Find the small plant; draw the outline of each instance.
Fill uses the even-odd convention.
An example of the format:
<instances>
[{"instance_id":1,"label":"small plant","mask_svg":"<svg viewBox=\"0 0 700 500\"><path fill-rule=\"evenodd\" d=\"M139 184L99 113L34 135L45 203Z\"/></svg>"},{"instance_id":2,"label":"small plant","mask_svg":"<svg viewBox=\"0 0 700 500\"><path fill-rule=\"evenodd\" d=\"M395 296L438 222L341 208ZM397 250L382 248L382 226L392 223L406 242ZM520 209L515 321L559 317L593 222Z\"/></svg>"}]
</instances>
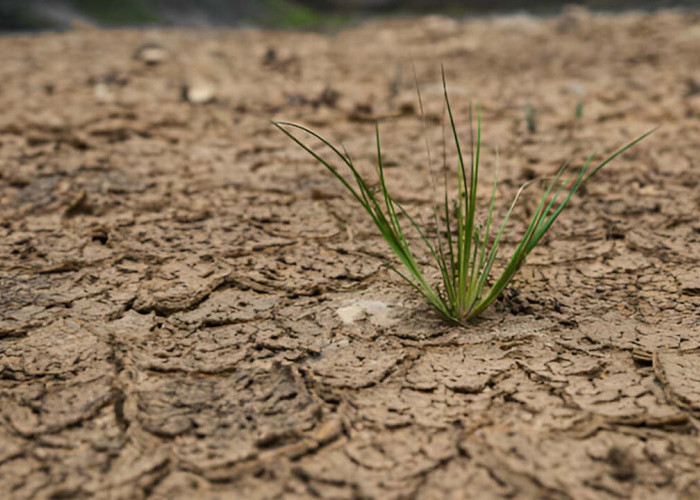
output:
<instances>
[{"instance_id":1,"label":"small plant","mask_svg":"<svg viewBox=\"0 0 700 500\"><path fill-rule=\"evenodd\" d=\"M535 110L532 105L526 104L524 107L526 123L528 132L533 133L533 134L537 132L537 116Z\"/></svg>"},{"instance_id":2,"label":"small plant","mask_svg":"<svg viewBox=\"0 0 700 500\"><path fill-rule=\"evenodd\" d=\"M560 168L546 187L525 232L500 275L491 279L491 273L507 223L521 194L527 185L521 186L500 224L496 229L493 220L498 182L497 171L494 177L486 219L482 227L476 223L477 186L481 148L481 116L477 109L476 138L472 127L470 162L466 163L453 115L443 72L443 92L449 123L457 154L457 198L452 207L448 194L446 177L444 201L440 207L434 207L434 222L437 228L437 234L429 236L420 224L391 196L385 180L378 124L375 129L379 188L374 190L359 173L347 151L341 150L317 133L301 125L285 122L274 122L275 126L329 170L343 185L370 216L379 231L403 266L403 272L390 265L392 269L416 290L448 321L463 324L477 316L496 300L579 188L612 160L648 136L653 130L644 134L616 151L592 168L593 154L588 157L583 166L570 176L564 175L570 170L566 164ZM440 271L441 281L438 285L430 284L414 255L414 248L405 233L402 220L415 230L431 256L433 264ZM293 134L289 129L301 131L310 135L322 143L348 168L356 187L331 164Z\"/></svg>"}]
</instances>

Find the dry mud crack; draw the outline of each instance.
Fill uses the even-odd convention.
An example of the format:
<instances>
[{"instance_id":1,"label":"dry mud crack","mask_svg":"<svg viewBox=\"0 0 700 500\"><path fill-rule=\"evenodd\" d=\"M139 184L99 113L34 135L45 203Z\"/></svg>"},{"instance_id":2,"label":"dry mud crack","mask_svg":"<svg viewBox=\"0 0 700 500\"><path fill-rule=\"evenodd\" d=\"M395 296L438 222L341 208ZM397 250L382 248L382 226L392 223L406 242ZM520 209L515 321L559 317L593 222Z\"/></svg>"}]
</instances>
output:
<instances>
[{"instance_id":1,"label":"dry mud crack","mask_svg":"<svg viewBox=\"0 0 700 500\"><path fill-rule=\"evenodd\" d=\"M439 18L372 23L333 36L255 31L85 31L0 38L0 497L5 498L562 498L700 498L700 304L698 268L700 238L700 17L693 13L594 15L577 9L555 19L495 18L460 22ZM663 125L653 136L604 171L560 219L548 241L533 253L507 298L467 330L445 326L380 263L386 249L331 178L270 126L270 118L302 121L340 139L369 173L374 119L382 119L389 182L401 201L420 213L431 197L411 74L412 62L423 85L427 116L438 141L441 110L438 61L446 65L457 114L465 121L469 97L483 102L485 151L501 150L502 207L524 179L550 173L560 162L611 148L656 125ZM132 57L147 43L164 49L157 65ZM536 111L536 132L525 118L528 106ZM533 200L526 200L517 217L522 222ZM576 119L577 102L583 102L583 118Z\"/></svg>"}]
</instances>

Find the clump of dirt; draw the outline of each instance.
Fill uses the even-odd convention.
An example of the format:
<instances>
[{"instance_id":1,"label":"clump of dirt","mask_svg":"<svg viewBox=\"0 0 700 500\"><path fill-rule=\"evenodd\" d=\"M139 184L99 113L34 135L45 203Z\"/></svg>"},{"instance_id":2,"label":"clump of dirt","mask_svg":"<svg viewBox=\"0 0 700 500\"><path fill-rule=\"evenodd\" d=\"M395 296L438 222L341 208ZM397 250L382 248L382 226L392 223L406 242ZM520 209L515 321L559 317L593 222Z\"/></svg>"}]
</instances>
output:
<instances>
[{"instance_id":1,"label":"clump of dirt","mask_svg":"<svg viewBox=\"0 0 700 500\"><path fill-rule=\"evenodd\" d=\"M579 10L557 18L514 17L459 21L434 17L367 24L335 36L255 31L85 31L0 38L0 490L6 498L190 498L194 497L453 498L697 498L700 494L698 419L700 415L699 173L700 143L700 16L690 13L595 15ZM381 120L388 179L399 200L418 213L428 210L433 193L421 137L411 65L422 83L432 143L439 145L442 108L438 63L444 63L459 123L465 123L470 98L483 105L485 159L498 146L504 183L497 202L501 209L524 179L551 173L563 161L614 148L656 125L663 125L653 136L600 173L558 221L544 245L533 252L508 296L468 329L446 326L381 263L387 249L334 180L270 126L269 119L298 120L342 141L366 171L371 172L374 120ZM529 208L527 199L516 217L523 223ZM143 47L158 48L157 55L143 56Z\"/></svg>"}]
</instances>

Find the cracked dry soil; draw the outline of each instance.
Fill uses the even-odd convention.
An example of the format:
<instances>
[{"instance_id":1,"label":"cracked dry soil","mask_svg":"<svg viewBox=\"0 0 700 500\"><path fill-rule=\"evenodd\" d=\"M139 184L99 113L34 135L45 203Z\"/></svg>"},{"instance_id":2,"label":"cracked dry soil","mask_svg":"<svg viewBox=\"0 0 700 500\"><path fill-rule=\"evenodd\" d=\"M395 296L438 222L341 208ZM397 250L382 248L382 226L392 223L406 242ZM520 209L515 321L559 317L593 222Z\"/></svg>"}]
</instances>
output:
<instances>
[{"instance_id":1,"label":"cracked dry soil","mask_svg":"<svg viewBox=\"0 0 700 500\"><path fill-rule=\"evenodd\" d=\"M459 22L436 18L371 23L334 36L252 31L83 31L0 38L0 491L3 498L401 498L700 499L700 276L697 269L700 250L700 15L674 12L601 15L570 11L553 19L499 18ZM654 135L603 171L567 209L542 247L533 253L505 300L468 329L446 327L380 263L386 248L332 177L268 124L271 118L302 121L342 141L371 172L373 120L381 118L389 181L399 198L418 214L428 210L431 194L411 73L412 60L423 86L432 138L439 142L441 113L439 62L445 63L458 119L464 125L470 97L483 102L486 187L493 168L493 149L500 148L503 207L523 180L552 172L565 159L581 160L592 150L609 150L656 125L662 126ZM143 60L144 43L161 46L157 59ZM533 201L529 197L517 213L520 229ZM524 107L535 109L536 123L526 123ZM574 118L578 100L583 100L583 118Z\"/></svg>"}]
</instances>

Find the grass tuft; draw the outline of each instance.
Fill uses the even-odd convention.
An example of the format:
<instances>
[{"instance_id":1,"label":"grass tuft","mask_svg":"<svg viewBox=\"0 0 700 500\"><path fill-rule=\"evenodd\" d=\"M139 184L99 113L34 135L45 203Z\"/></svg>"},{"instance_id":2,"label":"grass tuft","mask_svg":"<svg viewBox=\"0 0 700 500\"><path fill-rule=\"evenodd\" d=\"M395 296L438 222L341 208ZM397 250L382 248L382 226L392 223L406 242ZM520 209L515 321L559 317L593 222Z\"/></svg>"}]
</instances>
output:
<instances>
[{"instance_id":1,"label":"grass tuft","mask_svg":"<svg viewBox=\"0 0 700 500\"><path fill-rule=\"evenodd\" d=\"M449 125L457 154L457 194L455 202L450 202L446 178L444 201L440 207L434 207L434 221L437 227L436 234L430 235L389 193L384 174L379 126L375 127L377 166L379 189L375 191L358 171L349 154L309 128L289 122L273 122L274 125L333 174L369 215L380 233L400 262L403 269L388 265L423 297L445 320L463 325L480 314L498 298L523 264L527 256L536 246L580 187L610 162L651 134L653 130L642 135L620 148L599 163L593 164L594 154L590 155L579 169L572 169L566 164L561 167L547 185L525 231L500 274L492 277L492 271L508 221L526 185L519 189L500 224L496 227L494 219L495 202L498 185L497 171L494 175L486 219L481 225L476 224L477 190L481 149L481 113L477 107L475 132L470 108L471 150L469 156L465 157L453 115L443 70L443 91ZM439 270L441 279L438 284L431 284L415 256L413 243L409 242L406 232L410 227L414 230L432 258L432 264ZM292 131L307 133L329 149L350 174L350 179L346 178L335 165L322 157L308 145L300 140Z\"/></svg>"}]
</instances>

